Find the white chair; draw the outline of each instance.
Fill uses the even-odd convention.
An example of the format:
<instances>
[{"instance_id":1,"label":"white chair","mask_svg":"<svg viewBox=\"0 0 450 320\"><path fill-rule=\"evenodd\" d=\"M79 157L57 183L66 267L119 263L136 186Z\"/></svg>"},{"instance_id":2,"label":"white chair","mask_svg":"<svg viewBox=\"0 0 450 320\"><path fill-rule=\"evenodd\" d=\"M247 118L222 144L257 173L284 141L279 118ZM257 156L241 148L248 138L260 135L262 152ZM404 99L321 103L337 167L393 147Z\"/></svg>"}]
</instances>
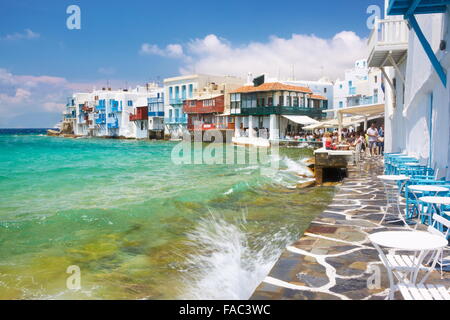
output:
<instances>
[{"instance_id":1,"label":"white chair","mask_svg":"<svg viewBox=\"0 0 450 320\"><path fill-rule=\"evenodd\" d=\"M450 231L450 221L443 217L438 214L434 214L432 218L433 219L433 223L428 228L428 232L444 237L446 239L448 238ZM441 257L438 262L440 266L441 274L441 278L443 278L443 267L446 266L450 266L450 256L444 258L444 252L442 249L441 256ZM439 228L444 228L448 229L444 232L441 232Z\"/></svg>"},{"instance_id":2,"label":"white chair","mask_svg":"<svg viewBox=\"0 0 450 320\"><path fill-rule=\"evenodd\" d=\"M402 295L405 300L450 300L450 295L447 289L442 285L430 285L432 284L425 285L401 284L398 286Z\"/></svg>"}]
</instances>

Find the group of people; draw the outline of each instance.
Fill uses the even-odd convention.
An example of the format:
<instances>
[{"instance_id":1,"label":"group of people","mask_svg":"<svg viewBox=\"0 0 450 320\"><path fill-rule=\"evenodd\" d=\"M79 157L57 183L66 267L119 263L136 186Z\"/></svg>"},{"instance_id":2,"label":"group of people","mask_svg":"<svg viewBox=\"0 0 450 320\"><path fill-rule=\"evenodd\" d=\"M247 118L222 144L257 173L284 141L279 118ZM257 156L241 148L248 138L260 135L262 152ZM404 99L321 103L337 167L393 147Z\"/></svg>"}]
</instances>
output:
<instances>
[{"instance_id":1,"label":"group of people","mask_svg":"<svg viewBox=\"0 0 450 320\"><path fill-rule=\"evenodd\" d=\"M324 147L329 150L335 150L340 147L343 149L353 149L368 152L370 156L383 155L384 153L384 127L382 124L378 129L375 123L372 123L369 129L364 132L357 132L344 129L342 133L342 140L339 142L337 131L333 132L324 132L323 139Z\"/></svg>"}]
</instances>

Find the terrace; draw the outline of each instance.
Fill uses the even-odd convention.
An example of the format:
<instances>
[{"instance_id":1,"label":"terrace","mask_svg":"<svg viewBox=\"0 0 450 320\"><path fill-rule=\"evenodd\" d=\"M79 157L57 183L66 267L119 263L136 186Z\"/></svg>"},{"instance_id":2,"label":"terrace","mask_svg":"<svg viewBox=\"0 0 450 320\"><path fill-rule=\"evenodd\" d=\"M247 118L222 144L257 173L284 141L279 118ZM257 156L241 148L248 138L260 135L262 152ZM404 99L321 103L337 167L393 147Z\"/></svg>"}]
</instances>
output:
<instances>
[{"instance_id":1,"label":"terrace","mask_svg":"<svg viewBox=\"0 0 450 320\"><path fill-rule=\"evenodd\" d=\"M252 294L252 300L275 299L309 300L313 299L332 300L336 299L349 300L379 300L388 298L390 291L390 284L387 270L379 257L379 253L369 239L369 235L380 232L410 230L400 221L388 221L385 217L386 195L383 182L377 177L383 174L383 163L381 158L374 158L363 162L357 166L350 167L347 177L339 188L332 202L321 215L316 218L298 241L287 247L269 274ZM435 284L450 288L450 273L445 269L441 278L440 269L436 268L426 281L426 285ZM394 293L394 299L405 299L399 290ZM417 230L426 230L427 226L420 223ZM443 256L450 254L447 247ZM372 282L378 274L378 281ZM400 208L405 208L404 201Z\"/></svg>"}]
</instances>

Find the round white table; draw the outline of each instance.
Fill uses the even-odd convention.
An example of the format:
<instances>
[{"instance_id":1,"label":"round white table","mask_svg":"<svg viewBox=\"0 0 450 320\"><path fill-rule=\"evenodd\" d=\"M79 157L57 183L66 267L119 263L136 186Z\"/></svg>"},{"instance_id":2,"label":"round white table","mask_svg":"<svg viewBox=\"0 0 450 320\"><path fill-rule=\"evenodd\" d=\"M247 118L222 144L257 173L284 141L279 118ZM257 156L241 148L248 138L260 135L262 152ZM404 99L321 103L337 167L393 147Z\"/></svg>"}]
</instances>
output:
<instances>
[{"instance_id":1,"label":"round white table","mask_svg":"<svg viewBox=\"0 0 450 320\"><path fill-rule=\"evenodd\" d=\"M429 269L421 280L420 284L424 283L434 269L438 259L443 249L448 243L444 237L421 231L387 231L376 233L369 235L369 239L377 250L382 261L388 271L388 275L390 283L390 291L389 298L392 299L397 288L397 286L394 281L394 276L398 279L399 283L403 283L416 284L420 269ZM401 254L390 255L386 256L381 247L414 252L413 256ZM426 256L432 251L436 251L431 256L433 261L430 267L424 267L422 263Z\"/></svg>"},{"instance_id":2,"label":"round white table","mask_svg":"<svg viewBox=\"0 0 450 320\"><path fill-rule=\"evenodd\" d=\"M450 205L450 197L429 196L423 197L419 198L419 200L420 200L427 203L437 205Z\"/></svg>"},{"instance_id":3,"label":"round white table","mask_svg":"<svg viewBox=\"0 0 450 320\"><path fill-rule=\"evenodd\" d=\"M432 223L432 212L425 212L424 206L420 204L420 200L423 198L427 199L431 198L435 198L436 195L441 192L448 192L449 188L444 187L435 185L409 185L408 189L413 195L416 201L413 205L412 210L411 217L414 216L414 211L416 211L418 217L423 223L424 219L424 216L428 216L429 223ZM424 197L424 193L434 193L433 197ZM411 208L407 207L408 213ZM422 198L418 198L421 194ZM429 203L431 202L423 201L425 202Z\"/></svg>"},{"instance_id":4,"label":"round white table","mask_svg":"<svg viewBox=\"0 0 450 320\"><path fill-rule=\"evenodd\" d=\"M446 192L450 191L450 189L449 188L433 185L411 185L407 187L409 190L421 192L433 192L437 193L442 192Z\"/></svg>"},{"instance_id":5,"label":"round white table","mask_svg":"<svg viewBox=\"0 0 450 320\"><path fill-rule=\"evenodd\" d=\"M380 232L369 235L369 240L373 243L383 247L394 249L403 250L419 251L428 250L434 250L444 248L447 244L447 240L443 237L428 232L420 231L383 231L385 232Z\"/></svg>"}]
</instances>

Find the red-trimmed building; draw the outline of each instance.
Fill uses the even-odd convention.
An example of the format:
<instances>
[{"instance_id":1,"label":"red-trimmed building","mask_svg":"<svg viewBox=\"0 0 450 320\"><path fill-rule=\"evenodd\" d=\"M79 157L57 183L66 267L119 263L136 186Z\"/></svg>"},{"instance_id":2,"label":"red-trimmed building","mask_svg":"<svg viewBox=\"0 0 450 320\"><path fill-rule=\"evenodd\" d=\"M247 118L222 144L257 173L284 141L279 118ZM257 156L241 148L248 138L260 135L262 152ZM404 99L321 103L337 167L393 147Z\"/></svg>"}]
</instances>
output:
<instances>
[{"instance_id":1,"label":"red-trimmed building","mask_svg":"<svg viewBox=\"0 0 450 320\"><path fill-rule=\"evenodd\" d=\"M238 89L239 85L235 84L225 84L217 85L213 83L208 86L198 91L195 96L184 101L183 106L183 112L188 115L188 122L187 126L188 130L210 130L214 129L221 130L235 130L234 119L230 113L230 100L229 91Z\"/></svg>"}]
</instances>

